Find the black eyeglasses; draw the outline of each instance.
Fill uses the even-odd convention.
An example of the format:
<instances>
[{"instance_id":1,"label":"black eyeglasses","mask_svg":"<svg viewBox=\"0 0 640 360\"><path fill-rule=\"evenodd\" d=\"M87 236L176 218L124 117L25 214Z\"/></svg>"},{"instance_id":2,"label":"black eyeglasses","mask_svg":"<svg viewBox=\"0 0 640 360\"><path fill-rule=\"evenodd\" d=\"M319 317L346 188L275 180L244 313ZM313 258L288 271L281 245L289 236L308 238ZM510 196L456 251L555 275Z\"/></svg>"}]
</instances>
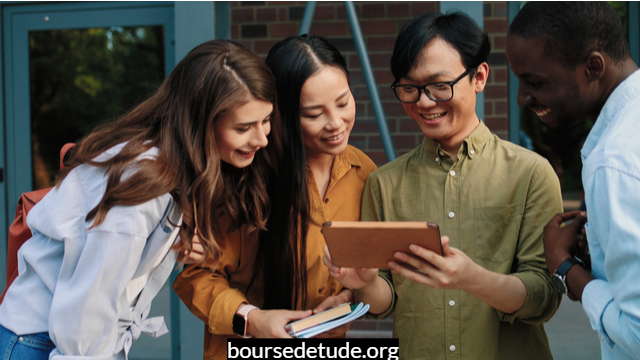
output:
<instances>
[{"instance_id":1,"label":"black eyeglasses","mask_svg":"<svg viewBox=\"0 0 640 360\"><path fill-rule=\"evenodd\" d=\"M404 85L393 83L391 87L399 101L403 103L414 103L419 101L422 90L432 100L436 102L442 102L451 100L453 97L453 86L463 78L469 74L473 69L469 68L455 80L448 82L435 82L420 86L418 85Z\"/></svg>"}]
</instances>

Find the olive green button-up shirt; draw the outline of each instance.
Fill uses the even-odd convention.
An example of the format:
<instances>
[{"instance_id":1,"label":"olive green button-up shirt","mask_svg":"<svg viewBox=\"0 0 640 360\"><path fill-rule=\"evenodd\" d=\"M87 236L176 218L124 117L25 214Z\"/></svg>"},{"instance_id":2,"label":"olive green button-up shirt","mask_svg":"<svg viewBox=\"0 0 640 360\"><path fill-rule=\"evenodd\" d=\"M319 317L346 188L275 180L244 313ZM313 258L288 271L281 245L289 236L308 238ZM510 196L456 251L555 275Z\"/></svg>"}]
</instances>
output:
<instances>
[{"instance_id":1,"label":"olive green button-up shirt","mask_svg":"<svg viewBox=\"0 0 640 360\"><path fill-rule=\"evenodd\" d=\"M377 317L385 317L395 310L394 337L400 338L400 358L406 359L552 359L543 323L553 316L560 304L560 296L552 285L545 263L543 244L543 228L554 215L562 211L562 199L558 178L546 160L532 152L499 139L482 122L464 142L457 154L458 160L454 162L438 143L428 138L417 148L371 174L365 186L361 220L366 221L432 221L439 224L441 233L450 237L450 245L461 250L477 263L490 271L518 276L526 286L527 296L524 306L514 314L504 314L462 290L450 289L438 290L409 280L381 269L380 275L390 283L394 295L391 308Z\"/></svg>"}]
</instances>

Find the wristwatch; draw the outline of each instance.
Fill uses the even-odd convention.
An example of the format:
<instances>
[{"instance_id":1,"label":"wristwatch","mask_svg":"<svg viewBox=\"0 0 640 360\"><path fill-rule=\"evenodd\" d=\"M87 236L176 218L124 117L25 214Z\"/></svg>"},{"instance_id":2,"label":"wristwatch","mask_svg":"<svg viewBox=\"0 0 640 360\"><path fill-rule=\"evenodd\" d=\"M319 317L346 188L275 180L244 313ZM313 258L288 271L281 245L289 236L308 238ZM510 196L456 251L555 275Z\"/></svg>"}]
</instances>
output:
<instances>
[{"instance_id":1,"label":"wristwatch","mask_svg":"<svg viewBox=\"0 0 640 360\"><path fill-rule=\"evenodd\" d=\"M584 269L584 262L577 258L572 256L561 263L559 267L555 271L551 279L553 284L559 293L563 294L567 294L568 288L566 282L566 277L569 270L573 265L580 264Z\"/></svg>"},{"instance_id":2,"label":"wristwatch","mask_svg":"<svg viewBox=\"0 0 640 360\"><path fill-rule=\"evenodd\" d=\"M252 305L245 304L240 307L234 315L232 323L232 328L234 333L242 337L247 338L252 336L247 336L247 325L248 313L253 310L259 308Z\"/></svg>"}]
</instances>

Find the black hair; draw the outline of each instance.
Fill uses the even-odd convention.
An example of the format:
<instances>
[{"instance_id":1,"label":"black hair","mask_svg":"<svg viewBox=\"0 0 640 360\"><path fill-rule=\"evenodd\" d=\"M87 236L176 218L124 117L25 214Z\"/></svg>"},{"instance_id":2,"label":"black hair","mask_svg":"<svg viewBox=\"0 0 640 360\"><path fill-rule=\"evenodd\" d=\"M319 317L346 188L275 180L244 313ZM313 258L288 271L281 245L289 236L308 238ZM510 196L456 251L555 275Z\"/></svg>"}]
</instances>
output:
<instances>
[{"instance_id":1,"label":"black hair","mask_svg":"<svg viewBox=\"0 0 640 360\"><path fill-rule=\"evenodd\" d=\"M474 69L470 74L471 78L475 73L475 69L481 64L487 60L491 48L487 33L481 29L473 19L461 12L456 12L445 14L438 12L431 12L414 17L404 25L397 37L391 59L391 70L396 82L407 75L413 67L425 46L434 39L440 38L451 45L459 52L466 69Z\"/></svg>"},{"instance_id":2,"label":"black hair","mask_svg":"<svg viewBox=\"0 0 640 360\"><path fill-rule=\"evenodd\" d=\"M620 18L614 8L606 2L528 2L518 13L509 27L509 34L525 38L538 37L545 37L545 52L557 58L566 66L574 67L585 60L591 51L598 51L606 53L614 62L618 63L630 56L629 47L624 35Z\"/></svg>"},{"instance_id":3,"label":"black hair","mask_svg":"<svg viewBox=\"0 0 640 360\"><path fill-rule=\"evenodd\" d=\"M316 36L291 36L275 44L269 52L265 62L276 78L278 104L284 129L283 144L283 157L279 173L269 191L269 195L272 200L272 208L267 224L268 231L261 233L256 265L253 277L254 281L261 271L264 285L263 309L294 309L299 302L305 307L307 295L306 254L306 238L310 216L310 206L306 178L307 170L303 137L300 122L300 94L305 81L326 66L333 66L343 70L348 79L348 72L346 62L338 50L324 38Z\"/></svg>"}]
</instances>

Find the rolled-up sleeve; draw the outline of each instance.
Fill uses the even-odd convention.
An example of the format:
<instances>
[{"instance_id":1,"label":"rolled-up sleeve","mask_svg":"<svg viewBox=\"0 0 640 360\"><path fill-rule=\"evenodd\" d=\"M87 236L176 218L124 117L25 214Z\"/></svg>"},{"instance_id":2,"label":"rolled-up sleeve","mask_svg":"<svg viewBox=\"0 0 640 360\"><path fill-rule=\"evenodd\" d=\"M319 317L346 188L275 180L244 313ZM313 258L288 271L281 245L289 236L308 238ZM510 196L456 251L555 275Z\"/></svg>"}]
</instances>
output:
<instances>
[{"instance_id":1,"label":"rolled-up sleeve","mask_svg":"<svg viewBox=\"0 0 640 360\"><path fill-rule=\"evenodd\" d=\"M210 266L194 265L186 266L176 279L173 285L175 291L192 313L206 324L210 333L220 335L233 335L232 321L237 308L243 303L249 303L244 293L233 284L232 278L242 277L241 283L249 283L249 278L253 275L254 251L253 246L258 246L254 242L257 234L250 235L248 240L243 230L236 230L218 241L221 251L221 255L217 264ZM252 244L246 244L249 240Z\"/></svg>"},{"instance_id":2,"label":"rolled-up sleeve","mask_svg":"<svg viewBox=\"0 0 640 360\"><path fill-rule=\"evenodd\" d=\"M557 290L553 287L546 264L543 241L543 228L553 216L563 211L560 186L557 176L548 162L540 161L531 179L524 209L515 256L516 270L512 275L516 276L524 283L527 293L525 303L519 310L512 314L508 314L498 311L501 320L512 323L519 321L531 324L539 324L549 320L555 313L560 305L561 297Z\"/></svg>"}]
</instances>

